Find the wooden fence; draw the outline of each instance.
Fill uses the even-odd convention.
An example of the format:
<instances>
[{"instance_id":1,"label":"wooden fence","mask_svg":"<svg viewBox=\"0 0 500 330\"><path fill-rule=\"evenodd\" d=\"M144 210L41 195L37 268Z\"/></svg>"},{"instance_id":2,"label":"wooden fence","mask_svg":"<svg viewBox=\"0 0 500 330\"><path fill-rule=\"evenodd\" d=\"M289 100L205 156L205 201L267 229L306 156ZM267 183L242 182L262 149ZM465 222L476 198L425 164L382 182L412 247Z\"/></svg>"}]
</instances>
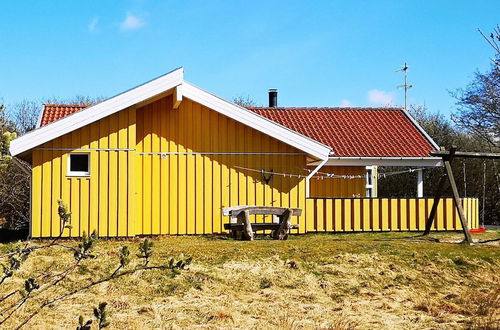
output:
<instances>
[{"instance_id":1,"label":"wooden fence","mask_svg":"<svg viewBox=\"0 0 500 330\"><path fill-rule=\"evenodd\" d=\"M431 210L433 202L433 198L412 198L404 199L396 198L392 199L384 198L346 198L342 199L330 198L311 198L306 200L305 225L307 232L321 231L334 232L341 232L360 231L364 232L377 231L424 231L426 220ZM453 198L441 198L436 217L432 229L440 231L449 230L461 230L461 225L457 211L453 204ZM475 229L479 227L478 198L462 198L462 204L469 228Z\"/></svg>"}]
</instances>

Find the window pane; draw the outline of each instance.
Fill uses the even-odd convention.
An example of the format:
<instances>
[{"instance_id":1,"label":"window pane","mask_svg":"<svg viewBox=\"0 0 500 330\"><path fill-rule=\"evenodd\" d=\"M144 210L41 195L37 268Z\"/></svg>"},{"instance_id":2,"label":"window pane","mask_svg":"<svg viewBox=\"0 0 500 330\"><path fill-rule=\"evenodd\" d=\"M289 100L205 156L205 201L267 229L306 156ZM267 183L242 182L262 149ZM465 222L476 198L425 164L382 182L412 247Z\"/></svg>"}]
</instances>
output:
<instances>
[{"instance_id":1,"label":"window pane","mask_svg":"<svg viewBox=\"0 0 500 330\"><path fill-rule=\"evenodd\" d=\"M89 172L89 163L88 159L89 155L87 154L72 154L70 159L70 171L73 172Z\"/></svg>"}]
</instances>

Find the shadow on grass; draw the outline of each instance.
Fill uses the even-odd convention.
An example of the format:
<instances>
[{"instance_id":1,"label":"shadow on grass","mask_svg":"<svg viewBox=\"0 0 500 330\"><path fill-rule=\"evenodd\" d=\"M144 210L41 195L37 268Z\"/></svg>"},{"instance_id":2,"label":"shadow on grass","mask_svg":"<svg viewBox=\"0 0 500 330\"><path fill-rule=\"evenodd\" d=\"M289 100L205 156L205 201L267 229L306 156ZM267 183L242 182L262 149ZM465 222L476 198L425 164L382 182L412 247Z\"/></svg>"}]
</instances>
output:
<instances>
[{"instance_id":1,"label":"shadow on grass","mask_svg":"<svg viewBox=\"0 0 500 330\"><path fill-rule=\"evenodd\" d=\"M22 240L26 240L28 237L29 233L28 229L20 230L13 230L0 228L0 243L7 243Z\"/></svg>"}]
</instances>

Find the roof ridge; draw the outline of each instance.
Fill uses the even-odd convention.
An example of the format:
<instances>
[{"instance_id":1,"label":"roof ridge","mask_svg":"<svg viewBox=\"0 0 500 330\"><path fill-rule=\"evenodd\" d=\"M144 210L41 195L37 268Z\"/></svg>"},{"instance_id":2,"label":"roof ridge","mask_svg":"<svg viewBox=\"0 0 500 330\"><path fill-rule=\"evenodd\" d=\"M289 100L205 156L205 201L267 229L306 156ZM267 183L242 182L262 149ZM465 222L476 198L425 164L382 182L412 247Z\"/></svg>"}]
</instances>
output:
<instances>
[{"instance_id":1,"label":"roof ridge","mask_svg":"<svg viewBox=\"0 0 500 330\"><path fill-rule=\"evenodd\" d=\"M89 104L67 104L63 103L59 104L53 103L44 104L46 103L42 104L46 107L88 107L91 105Z\"/></svg>"},{"instance_id":2,"label":"roof ridge","mask_svg":"<svg viewBox=\"0 0 500 330\"><path fill-rule=\"evenodd\" d=\"M402 111L404 108L396 107L246 107L247 109L252 110L269 110L276 111L299 110L315 110L336 111L343 110L347 111L352 110L380 111Z\"/></svg>"}]
</instances>

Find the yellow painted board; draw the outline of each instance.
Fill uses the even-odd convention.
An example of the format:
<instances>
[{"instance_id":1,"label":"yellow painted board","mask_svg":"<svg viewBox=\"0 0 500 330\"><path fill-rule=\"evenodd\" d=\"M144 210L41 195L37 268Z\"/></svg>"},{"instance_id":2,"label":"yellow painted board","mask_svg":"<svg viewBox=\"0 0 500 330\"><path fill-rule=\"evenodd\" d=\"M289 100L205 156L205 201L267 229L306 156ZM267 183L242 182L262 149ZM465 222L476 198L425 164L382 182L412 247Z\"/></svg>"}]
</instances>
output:
<instances>
[{"instance_id":1,"label":"yellow painted board","mask_svg":"<svg viewBox=\"0 0 500 330\"><path fill-rule=\"evenodd\" d=\"M222 233L221 226L221 180L219 158L221 156L213 156L212 167L213 172L212 177L213 186L212 201L212 232L217 233Z\"/></svg>"},{"instance_id":2,"label":"yellow painted board","mask_svg":"<svg viewBox=\"0 0 500 330\"><path fill-rule=\"evenodd\" d=\"M343 227L345 230L346 231L351 231L353 230L352 223L352 217L353 215L351 211L352 200L350 199L343 199L343 203L344 217L343 219L344 223Z\"/></svg>"},{"instance_id":3,"label":"yellow painted board","mask_svg":"<svg viewBox=\"0 0 500 330\"><path fill-rule=\"evenodd\" d=\"M118 155L118 151L109 151L109 173L108 171L109 178L109 213L108 232L110 237L116 237L118 233L117 229L118 223ZM116 114L109 117L109 125L110 129L109 142L109 148L114 149L118 149L118 115Z\"/></svg>"},{"instance_id":4,"label":"yellow painted board","mask_svg":"<svg viewBox=\"0 0 500 330\"><path fill-rule=\"evenodd\" d=\"M229 182L229 176L230 176L228 164L228 155L221 155L221 207L224 208L229 206L230 191ZM219 129L221 134L220 147L221 152L228 152L228 139L227 134L228 130L227 125L227 117L223 116L219 116ZM221 231L225 232L223 225L229 222L229 217L222 217L222 226Z\"/></svg>"},{"instance_id":5,"label":"yellow painted board","mask_svg":"<svg viewBox=\"0 0 500 330\"><path fill-rule=\"evenodd\" d=\"M325 231L324 220L325 222L324 215L324 200L322 199L316 199L316 219L317 231Z\"/></svg>"},{"instance_id":6,"label":"yellow painted board","mask_svg":"<svg viewBox=\"0 0 500 330\"><path fill-rule=\"evenodd\" d=\"M394 231L401 230L401 229L398 223L399 221L398 207L397 203L398 203L397 199L389 199L390 206L390 217L391 219L390 230Z\"/></svg>"},{"instance_id":7,"label":"yellow painted board","mask_svg":"<svg viewBox=\"0 0 500 330\"><path fill-rule=\"evenodd\" d=\"M41 236L41 214L42 180L42 166L43 162L42 157L42 151L36 150L33 151L32 182L32 186L31 219L30 226L31 236L37 238Z\"/></svg>"},{"instance_id":8,"label":"yellow painted board","mask_svg":"<svg viewBox=\"0 0 500 330\"><path fill-rule=\"evenodd\" d=\"M43 177L42 182L42 224L41 233L42 237L50 237L51 231L51 223L52 195L51 186L52 184L51 179L52 155L52 151L48 150L43 150L43 158L42 173ZM51 143L46 144L51 148Z\"/></svg>"},{"instance_id":9,"label":"yellow painted board","mask_svg":"<svg viewBox=\"0 0 500 330\"><path fill-rule=\"evenodd\" d=\"M306 232L311 232L316 231L315 222L314 224L315 212L315 208L314 201L315 200L307 198L305 202L305 216L306 228Z\"/></svg>"},{"instance_id":10,"label":"yellow painted board","mask_svg":"<svg viewBox=\"0 0 500 330\"><path fill-rule=\"evenodd\" d=\"M363 223L362 230L365 231L372 231L373 229L370 223L370 220L372 216L372 209L370 206L370 200L368 199L364 199L362 200L363 216Z\"/></svg>"},{"instance_id":11,"label":"yellow painted board","mask_svg":"<svg viewBox=\"0 0 500 330\"><path fill-rule=\"evenodd\" d=\"M81 178L80 181L80 235L83 235L84 231L88 235L92 234L89 230L89 205L90 207L89 201L90 197L89 192L89 178Z\"/></svg>"},{"instance_id":12,"label":"yellow painted board","mask_svg":"<svg viewBox=\"0 0 500 330\"><path fill-rule=\"evenodd\" d=\"M109 198L108 191L109 155L109 151L101 151L97 153L99 160L99 207L98 224L99 230L98 232L99 236L108 236L108 227L109 217L108 208ZM100 139L99 137L99 148L104 149L109 147L108 141L109 123L108 119L101 119L99 122Z\"/></svg>"},{"instance_id":13,"label":"yellow painted board","mask_svg":"<svg viewBox=\"0 0 500 330\"><path fill-rule=\"evenodd\" d=\"M160 214L160 208L162 207L160 191L160 168L161 156L157 153L161 152L160 147L160 102L156 101L150 105L150 115L152 119L151 130L151 149L154 154L150 157L152 158L151 187L152 191L151 196L151 232L154 236L160 234L160 225L161 221Z\"/></svg>"},{"instance_id":14,"label":"yellow painted board","mask_svg":"<svg viewBox=\"0 0 500 330\"><path fill-rule=\"evenodd\" d=\"M170 204L169 200L170 188L170 155L166 155L161 157L160 158L160 171L158 179L160 183L160 217L159 222L160 232L162 235L169 233L169 224ZM170 152L170 123L169 125L171 110L171 98L167 98L161 102L160 121L160 143L158 152Z\"/></svg>"},{"instance_id":15,"label":"yellow painted board","mask_svg":"<svg viewBox=\"0 0 500 330\"><path fill-rule=\"evenodd\" d=\"M444 230L444 214L445 206L447 202L447 198L444 198L439 204L437 212L436 222L437 230Z\"/></svg>"},{"instance_id":16,"label":"yellow painted board","mask_svg":"<svg viewBox=\"0 0 500 330\"><path fill-rule=\"evenodd\" d=\"M247 200L247 170L242 169L238 167L238 201L239 205L248 205ZM237 152L243 152L245 149L245 134L244 125L237 123L236 129L236 133L238 137L237 140ZM246 168L248 167L247 158L243 155L239 155L236 160L238 164L235 166Z\"/></svg>"},{"instance_id":17,"label":"yellow painted board","mask_svg":"<svg viewBox=\"0 0 500 330\"><path fill-rule=\"evenodd\" d=\"M361 231L361 221L362 223L361 214L361 206L362 208L361 200L357 198L355 199L352 200L352 201L354 205L354 212L353 216L354 220L354 231Z\"/></svg>"},{"instance_id":18,"label":"yellow painted board","mask_svg":"<svg viewBox=\"0 0 500 330\"><path fill-rule=\"evenodd\" d=\"M325 222L326 226L325 230L329 232L333 231L333 224L334 220L333 218L334 214L333 209L333 200L331 199L326 199L325 204Z\"/></svg>"},{"instance_id":19,"label":"yellow painted board","mask_svg":"<svg viewBox=\"0 0 500 330\"><path fill-rule=\"evenodd\" d=\"M128 214L128 197L127 193L128 185L127 183L128 179L128 155L126 151L118 151L118 192L117 190L118 197L118 214L117 235L121 237L127 236L128 228L127 220ZM128 110L118 112L119 127L118 140L118 147L121 149L128 149Z\"/></svg>"},{"instance_id":20,"label":"yellow painted board","mask_svg":"<svg viewBox=\"0 0 500 330\"><path fill-rule=\"evenodd\" d=\"M151 225L152 225L151 209L152 189L151 190L152 174L151 172L152 168L152 155L145 154L139 157L143 157L143 187L142 192L143 196L142 200L143 206L143 234L148 235L152 233ZM149 153L153 152L151 145L151 134L150 134L152 126L150 113L149 108L144 108L144 127L143 150L144 153Z\"/></svg>"},{"instance_id":21,"label":"yellow painted board","mask_svg":"<svg viewBox=\"0 0 500 330\"><path fill-rule=\"evenodd\" d=\"M229 206L235 206L239 204L238 197L238 190L239 192L238 183L239 185L238 178L238 171L235 167L237 158L237 156L233 154L228 157L230 163L229 167L230 171L230 201ZM230 152L235 152L237 148L235 135L236 129L236 124L234 120L228 120L228 146Z\"/></svg>"},{"instance_id":22,"label":"yellow painted board","mask_svg":"<svg viewBox=\"0 0 500 330\"><path fill-rule=\"evenodd\" d=\"M273 175L273 178L271 179L272 201L272 206L281 206L281 183L284 178L278 175ZM281 157L276 154L280 151L279 148L279 142L273 138L271 141L271 147L273 154L271 157L271 164L270 168L276 172L280 172Z\"/></svg>"},{"instance_id":23,"label":"yellow painted board","mask_svg":"<svg viewBox=\"0 0 500 330\"><path fill-rule=\"evenodd\" d=\"M52 155L53 158L52 163L52 190L51 209L52 213L51 218L52 218L51 225L51 236L56 237L60 235L61 229L61 222L60 218L58 214L58 205L57 201L61 198L61 151L55 150ZM61 142L63 141L59 138L53 141L53 147L58 149L62 147Z\"/></svg>"},{"instance_id":24,"label":"yellow painted board","mask_svg":"<svg viewBox=\"0 0 500 330\"><path fill-rule=\"evenodd\" d=\"M68 152L63 152L61 159L61 177L62 183L61 187L62 191L61 190L62 200L71 208L71 185L70 180L67 176ZM71 134L67 134L61 137L62 143L63 148L67 149L71 147ZM72 229L64 229L63 233L63 237L68 237L71 235ZM70 225L73 226L73 216L70 220Z\"/></svg>"},{"instance_id":25,"label":"yellow painted board","mask_svg":"<svg viewBox=\"0 0 500 330\"><path fill-rule=\"evenodd\" d=\"M298 208L302 209L302 214L299 218L299 233L302 233L301 234L306 232L306 224L305 207L306 191L305 193L306 184L306 180L302 178L299 182L298 191Z\"/></svg>"},{"instance_id":26,"label":"yellow painted board","mask_svg":"<svg viewBox=\"0 0 500 330\"><path fill-rule=\"evenodd\" d=\"M203 171L204 161L201 155L197 154L195 157L196 175L195 192L196 200L195 198L196 214L196 234L203 234L204 230L204 212L203 197L204 199L203 192L204 186L203 176L204 172Z\"/></svg>"},{"instance_id":27,"label":"yellow painted board","mask_svg":"<svg viewBox=\"0 0 500 330\"><path fill-rule=\"evenodd\" d=\"M342 200L340 199L335 199L334 202L335 211L334 215L335 219L335 231L339 232L344 230L343 224L342 213Z\"/></svg>"},{"instance_id":28,"label":"yellow painted board","mask_svg":"<svg viewBox=\"0 0 500 330\"><path fill-rule=\"evenodd\" d=\"M213 208L212 193L213 186L212 177L213 173L212 172L212 162L211 158L207 156L208 157L203 157L204 167L203 195L204 205L204 234L211 234L213 229L212 224L213 219L212 218L212 206Z\"/></svg>"},{"instance_id":29,"label":"yellow painted board","mask_svg":"<svg viewBox=\"0 0 500 330\"><path fill-rule=\"evenodd\" d=\"M80 178L70 178L71 204L70 203L71 217L71 236L76 237L83 235L80 229Z\"/></svg>"},{"instance_id":30,"label":"yellow painted board","mask_svg":"<svg viewBox=\"0 0 500 330\"><path fill-rule=\"evenodd\" d=\"M180 198L178 188L178 168L179 156L172 153L169 157L169 193L168 197L169 203L169 217L168 221L169 227L169 233L174 235L178 234L178 199ZM170 113L169 118L169 134L170 138L169 143L169 152L178 152L176 141L177 136L178 124L176 120L176 117L178 113L178 108Z\"/></svg>"},{"instance_id":31,"label":"yellow painted board","mask_svg":"<svg viewBox=\"0 0 500 330\"><path fill-rule=\"evenodd\" d=\"M401 199L399 200L400 206L399 214L400 222L399 220L400 226L400 230L404 231L408 230L407 219L407 199Z\"/></svg>"},{"instance_id":32,"label":"yellow painted board","mask_svg":"<svg viewBox=\"0 0 500 330\"><path fill-rule=\"evenodd\" d=\"M136 203L136 183L138 179L136 172L136 155L134 151L128 151L127 154L128 166L127 171L128 169L127 178L128 182L127 197L127 206L128 204L127 213L127 236L134 236L137 225L136 224L137 220L136 211L137 204ZM128 120L128 132L127 143L129 149L135 149L136 143L136 108L129 109Z\"/></svg>"},{"instance_id":33,"label":"yellow painted board","mask_svg":"<svg viewBox=\"0 0 500 330\"><path fill-rule=\"evenodd\" d=\"M417 204L418 210L418 230L424 230L425 228L425 224L427 217L425 210L426 204L425 199L420 199L417 199L418 205Z\"/></svg>"},{"instance_id":34,"label":"yellow painted board","mask_svg":"<svg viewBox=\"0 0 500 330\"><path fill-rule=\"evenodd\" d=\"M99 234L98 222L99 212L99 153L102 151L91 151L90 156L90 180L89 193L90 197L89 210L89 230L91 233L94 231ZM98 122L90 124L90 149L99 149L99 126Z\"/></svg>"},{"instance_id":35,"label":"yellow painted board","mask_svg":"<svg viewBox=\"0 0 500 330\"><path fill-rule=\"evenodd\" d=\"M417 208L416 210L417 204L417 200L413 198L410 198L407 203L408 207L409 225L408 231L409 230L416 230L417 228Z\"/></svg>"},{"instance_id":36,"label":"yellow painted board","mask_svg":"<svg viewBox=\"0 0 500 330\"><path fill-rule=\"evenodd\" d=\"M448 230L453 230L455 226L454 225L454 214L456 210L452 199L451 199L447 202L446 207L446 225L445 229Z\"/></svg>"},{"instance_id":37,"label":"yellow painted board","mask_svg":"<svg viewBox=\"0 0 500 330\"><path fill-rule=\"evenodd\" d=\"M374 198L372 201L372 230L375 231L379 231L381 230L380 221L380 202L381 200L377 198Z\"/></svg>"},{"instance_id":38,"label":"yellow painted board","mask_svg":"<svg viewBox=\"0 0 500 330\"><path fill-rule=\"evenodd\" d=\"M386 231L390 229L390 224L389 219L390 217L389 200L385 198L384 198L380 200L381 206L380 204L381 210L381 230Z\"/></svg>"}]
</instances>

